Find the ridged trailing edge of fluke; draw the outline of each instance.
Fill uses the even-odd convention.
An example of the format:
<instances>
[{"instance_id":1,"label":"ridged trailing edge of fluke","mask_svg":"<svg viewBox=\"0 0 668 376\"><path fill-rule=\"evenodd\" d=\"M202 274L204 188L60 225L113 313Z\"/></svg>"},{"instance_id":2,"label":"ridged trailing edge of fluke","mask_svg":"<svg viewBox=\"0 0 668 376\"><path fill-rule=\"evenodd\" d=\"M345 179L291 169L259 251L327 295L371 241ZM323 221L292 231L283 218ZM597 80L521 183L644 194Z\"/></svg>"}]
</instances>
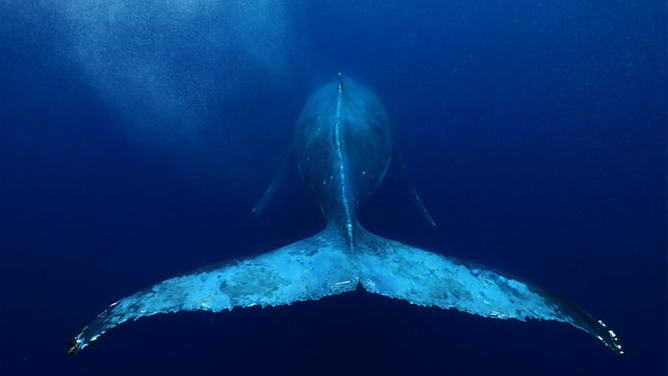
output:
<instances>
[{"instance_id":1,"label":"ridged trailing edge of fluke","mask_svg":"<svg viewBox=\"0 0 668 376\"><path fill-rule=\"evenodd\" d=\"M339 74L337 81L316 91L307 102L298 119L292 152L301 176L311 194L320 205L327 222L326 228L315 235L278 249L252 258L209 267L169 279L120 300L101 313L87 326L80 330L68 344L68 354L73 355L95 342L107 331L127 321L162 313L199 310L217 312L240 307L289 305L295 302L318 299L355 290L359 285L368 292L403 300L419 306L434 306L497 319L549 320L567 323L594 336L617 356L625 355L620 339L603 321L595 319L579 307L529 282L477 264L427 251L372 234L360 225L355 214L356 206L369 196L384 178L391 160L393 144L392 133L387 116L378 98L369 90L355 81Z\"/></svg>"}]
</instances>

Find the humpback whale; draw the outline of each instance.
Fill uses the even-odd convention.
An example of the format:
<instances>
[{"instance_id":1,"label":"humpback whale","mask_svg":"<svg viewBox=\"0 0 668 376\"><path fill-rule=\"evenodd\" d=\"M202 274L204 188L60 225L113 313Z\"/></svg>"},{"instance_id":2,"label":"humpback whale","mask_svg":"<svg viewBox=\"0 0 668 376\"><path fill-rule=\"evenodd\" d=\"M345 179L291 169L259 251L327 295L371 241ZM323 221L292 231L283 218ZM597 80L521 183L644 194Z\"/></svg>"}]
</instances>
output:
<instances>
[{"instance_id":1,"label":"humpback whale","mask_svg":"<svg viewBox=\"0 0 668 376\"><path fill-rule=\"evenodd\" d=\"M292 151L302 180L321 208L327 223L325 229L310 237L256 257L214 265L169 279L115 302L75 335L68 344L68 353L73 355L96 341L107 331L127 321L162 313L200 310L218 312L239 307L288 305L299 301L314 300L355 290L360 286L368 292L406 301L419 306L436 306L491 318L525 320L529 319L550 320L567 323L594 336L618 356L625 356L619 337L603 323L572 303L525 280L467 261L431 252L378 236L364 229L357 219L355 210L381 183L392 159L393 136L386 112L377 96L358 82L339 74L338 80L317 90L308 100L298 118Z\"/></svg>"}]
</instances>

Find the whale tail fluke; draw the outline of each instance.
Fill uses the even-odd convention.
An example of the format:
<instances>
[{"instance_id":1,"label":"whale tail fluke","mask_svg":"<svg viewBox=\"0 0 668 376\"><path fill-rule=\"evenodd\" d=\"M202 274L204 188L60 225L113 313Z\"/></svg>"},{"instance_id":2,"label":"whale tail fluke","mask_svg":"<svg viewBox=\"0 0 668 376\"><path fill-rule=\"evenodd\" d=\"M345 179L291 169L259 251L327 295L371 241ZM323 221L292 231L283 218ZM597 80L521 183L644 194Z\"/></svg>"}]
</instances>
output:
<instances>
[{"instance_id":1,"label":"whale tail fluke","mask_svg":"<svg viewBox=\"0 0 668 376\"><path fill-rule=\"evenodd\" d=\"M530 283L479 265L429 252L372 234L357 224L354 252L340 230L330 227L313 236L254 258L211 266L161 282L146 290L136 293L113 304L73 338L68 345L68 353L73 355L95 341L108 330L127 321L162 313L202 310L217 312L235 307L268 306L284 305L299 301L313 300L354 290L361 284L366 291L424 306L436 306L491 318L524 320L528 319L551 320L568 323L596 337L618 356L623 356L624 352L617 336L601 322L594 319L580 308Z\"/></svg>"}]
</instances>

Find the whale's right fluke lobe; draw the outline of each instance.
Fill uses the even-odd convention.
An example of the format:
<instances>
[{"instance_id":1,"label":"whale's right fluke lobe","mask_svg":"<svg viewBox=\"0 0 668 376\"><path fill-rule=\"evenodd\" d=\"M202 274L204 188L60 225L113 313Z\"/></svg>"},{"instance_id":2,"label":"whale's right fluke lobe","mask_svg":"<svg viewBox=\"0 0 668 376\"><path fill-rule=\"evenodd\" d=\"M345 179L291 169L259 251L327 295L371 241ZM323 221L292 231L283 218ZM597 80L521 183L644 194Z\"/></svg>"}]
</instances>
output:
<instances>
[{"instance_id":1,"label":"whale's right fluke lobe","mask_svg":"<svg viewBox=\"0 0 668 376\"><path fill-rule=\"evenodd\" d=\"M413 304L424 306L436 306L446 309L453 308L460 311L491 318L508 319L513 318L523 321L527 319L550 320L568 323L598 338L616 355L621 357L625 355L619 337L601 321L595 319L583 310L571 303L530 283L478 265L451 257L442 256L365 232L364 247L359 249L358 260L360 271L360 284L369 292L407 301Z\"/></svg>"}]
</instances>

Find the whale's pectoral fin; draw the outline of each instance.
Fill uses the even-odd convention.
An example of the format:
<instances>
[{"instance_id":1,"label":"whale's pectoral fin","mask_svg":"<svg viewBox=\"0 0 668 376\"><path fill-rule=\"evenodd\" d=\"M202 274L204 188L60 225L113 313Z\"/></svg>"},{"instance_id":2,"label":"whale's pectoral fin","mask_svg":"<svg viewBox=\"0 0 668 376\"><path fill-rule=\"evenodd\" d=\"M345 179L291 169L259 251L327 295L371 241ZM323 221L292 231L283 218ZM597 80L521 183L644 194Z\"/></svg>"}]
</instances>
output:
<instances>
[{"instance_id":1,"label":"whale's pectoral fin","mask_svg":"<svg viewBox=\"0 0 668 376\"><path fill-rule=\"evenodd\" d=\"M407 301L413 304L427 306L437 306L445 309L454 308L460 311L492 318L508 319L513 318L523 321L527 319L552 320L568 323L596 337L618 356L624 356L624 351L618 337L602 321L596 320L583 310L572 304L532 284L469 262L435 254L394 241L369 234L370 238L358 256L360 272L360 283L367 291Z\"/></svg>"},{"instance_id":2,"label":"whale's pectoral fin","mask_svg":"<svg viewBox=\"0 0 668 376\"><path fill-rule=\"evenodd\" d=\"M430 214L420 198L409 176L407 168L399 152L394 149L392 160L395 160L398 165L402 178L410 192L413 203L420 212L422 216L425 221L430 227L434 228L438 227L436 223Z\"/></svg>"},{"instance_id":3,"label":"whale's pectoral fin","mask_svg":"<svg viewBox=\"0 0 668 376\"><path fill-rule=\"evenodd\" d=\"M293 151L290 151L284 158L278 171L274 179L256 205L252 209L253 215L258 216L262 213L268 204L284 184L289 174L289 167L295 164Z\"/></svg>"},{"instance_id":4,"label":"whale's pectoral fin","mask_svg":"<svg viewBox=\"0 0 668 376\"><path fill-rule=\"evenodd\" d=\"M166 280L144 291L136 293L113 304L73 338L68 345L68 353L73 355L110 329L127 321L162 313L201 310L217 312L235 307L270 306L289 304L297 301L312 300L353 290L358 286L357 270L342 250L345 245L336 237L325 231L319 234L257 257L241 261L236 261L220 266L211 266L199 271Z\"/></svg>"}]
</instances>

